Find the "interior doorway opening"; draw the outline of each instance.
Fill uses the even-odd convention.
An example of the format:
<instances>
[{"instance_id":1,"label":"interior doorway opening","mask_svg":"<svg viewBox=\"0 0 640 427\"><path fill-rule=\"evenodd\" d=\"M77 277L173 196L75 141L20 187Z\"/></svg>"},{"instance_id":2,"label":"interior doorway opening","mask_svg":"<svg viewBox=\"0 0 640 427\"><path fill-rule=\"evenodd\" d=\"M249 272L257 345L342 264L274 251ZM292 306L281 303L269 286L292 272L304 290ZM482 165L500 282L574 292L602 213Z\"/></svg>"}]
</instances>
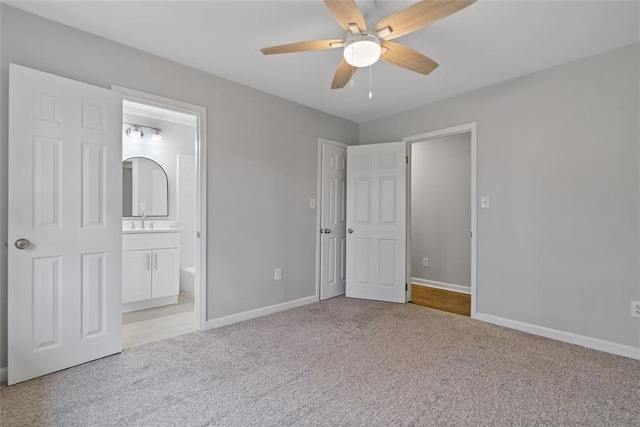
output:
<instances>
[{"instance_id":1,"label":"interior doorway opening","mask_svg":"<svg viewBox=\"0 0 640 427\"><path fill-rule=\"evenodd\" d=\"M123 268L122 305L123 349L204 329L206 322L206 251L205 233L206 203L205 199L206 165L204 131L206 112L204 108L123 88L112 88L123 94L122 155L123 166L122 261Z\"/></svg>"},{"instance_id":2,"label":"interior doorway opening","mask_svg":"<svg viewBox=\"0 0 640 427\"><path fill-rule=\"evenodd\" d=\"M406 138L410 158L409 191L407 262L408 277L411 285L411 301L418 304L471 317L475 314L476 272L476 146L475 123Z\"/></svg>"}]
</instances>

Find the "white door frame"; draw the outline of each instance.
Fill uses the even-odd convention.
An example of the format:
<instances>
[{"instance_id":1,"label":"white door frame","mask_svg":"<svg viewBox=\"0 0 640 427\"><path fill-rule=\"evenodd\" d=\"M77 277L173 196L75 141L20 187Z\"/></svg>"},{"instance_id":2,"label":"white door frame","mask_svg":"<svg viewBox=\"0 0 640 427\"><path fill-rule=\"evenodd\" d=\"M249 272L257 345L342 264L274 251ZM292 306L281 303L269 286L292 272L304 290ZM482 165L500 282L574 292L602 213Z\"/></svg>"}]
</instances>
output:
<instances>
[{"instance_id":1,"label":"white door frame","mask_svg":"<svg viewBox=\"0 0 640 427\"><path fill-rule=\"evenodd\" d=\"M206 130L207 120L207 111L205 107L171 99L111 84L111 89L123 95L123 99L195 115L197 117L196 142L197 190L196 203L196 226L197 240L195 257L196 261L194 294L195 300L195 326L197 330L205 330L207 321L207 233L206 229L207 207L207 134Z\"/></svg>"},{"instance_id":2,"label":"white door frame","mask_svg":"<svg viewBox=\"0 0 640 427\"><path fill-rule=\"evenodd\" d=\"M322 225L321 221L322 219L322 148L323 144L328 144L347 149L348 145L343 143L321 138L318 139L317 184L317 189L316 206L317 214L316 237L316 290L315 297L320 300L321 265L321 239L322 237L319 231Z\"/></svg>"},{"instance_id":3,"label":"white door frame","mask_svg":"<svg viewBox=\"0 0 640 427\"><path fill-rule=\"evenodd\" d=\"M463 133L471 133L471 245L471 317L475 319L477 312L477 207L477 123L473 122L465 124L411 136L404 137L403 141L407 142L409 160L411 160L411 144ZM411 260L410 247L411 211L408 205L407 214L407 256L408 272L410 272L410 260ZM411 161L409 161L408 174L408 185L407 190L409 194L407 200L410 201L410 184L411 178L410 171Z\"/></svg>"}]
</instances>

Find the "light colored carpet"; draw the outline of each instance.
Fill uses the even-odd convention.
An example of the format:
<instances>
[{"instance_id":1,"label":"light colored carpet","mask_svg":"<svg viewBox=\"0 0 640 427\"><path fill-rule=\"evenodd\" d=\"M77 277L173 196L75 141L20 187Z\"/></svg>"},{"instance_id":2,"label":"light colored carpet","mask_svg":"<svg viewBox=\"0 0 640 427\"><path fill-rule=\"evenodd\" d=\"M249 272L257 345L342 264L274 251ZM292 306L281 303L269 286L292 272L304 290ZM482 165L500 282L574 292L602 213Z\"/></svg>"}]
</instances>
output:
<instances>
[{"instance_id":1,"label":"light colored carpet","mask_svg":"<svg viewBox=\"0 0 640 427\"><path fill-rule=\"evenodd\" d=\"M20 425L93 426L316 425L588 425L607 426L640 425L640 362L497 327L467 318L410 304L399 305L339 298L202 333L197 332L127 350L120 354L18 385L0 388L0 423L3 427Z\"/></svg>"}]
</instances>

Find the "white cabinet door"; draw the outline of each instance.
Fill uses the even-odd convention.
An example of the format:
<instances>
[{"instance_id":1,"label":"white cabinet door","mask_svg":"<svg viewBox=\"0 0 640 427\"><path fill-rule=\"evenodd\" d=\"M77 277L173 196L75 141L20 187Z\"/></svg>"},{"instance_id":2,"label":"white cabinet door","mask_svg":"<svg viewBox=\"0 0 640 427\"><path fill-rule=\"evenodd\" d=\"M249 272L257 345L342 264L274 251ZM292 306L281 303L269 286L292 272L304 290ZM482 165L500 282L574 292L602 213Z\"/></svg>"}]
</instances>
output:
<instances>
[{"instance_id":1,"label":"white cabinet door","mask_svg":"<svg viewBox=\"0 0 640 427\"><path fill-rule=\"evenodd\" d=\"M121 351L121 267L122 141L122 97L109 90L16 65L10 64L9 78L8 185L8 383L12 384L110 355Z\"/></svg>"},{"instance_id":2,"label":"white cabinet door","mask_svg":"<svg viewBox=\"0 0 640 427\"><path fill-rule=\"evenodd\" d=\"M153 265L151 298L158 298L171 296L175 296L179 294L179 271L180 265L178 248L172 248L168 249L157 249L152 251Z\"/></svg>"},{"instance_id":3,"label":"white cabinet door","mask_svg":"<svg viewBox=\"0 0 640 427\"><path fill-rule=\"evenodd\" d=\"M152 296L152 250L137 250L135 251L124 251L122 256L123 276L122 302L127 303L150 299Z\"/></svg>"},{"instance_id":4,"label":"white cabinet door","mask_svg":"<svg viewBox=\"0 0 640 427\"><path fill-rule=\"evenodd\" d=\"M406 160L406 142L351 146L347 148L347 269L346 296L351 297L402 303L406 302Z\"/></svg>"},{"instance_id":5,"label":"white cabinet door","mask_svg":"<svg viewBox=\"0 0 640 427\"><path fill-rule=\"evenodd\" d=\"M322 201L321 224L322 228L321 241L321 268L320 299L325 300L345 293L346 267L346 174L346 148L323 142L322 149Z\"/></svg>"}]
</instances>

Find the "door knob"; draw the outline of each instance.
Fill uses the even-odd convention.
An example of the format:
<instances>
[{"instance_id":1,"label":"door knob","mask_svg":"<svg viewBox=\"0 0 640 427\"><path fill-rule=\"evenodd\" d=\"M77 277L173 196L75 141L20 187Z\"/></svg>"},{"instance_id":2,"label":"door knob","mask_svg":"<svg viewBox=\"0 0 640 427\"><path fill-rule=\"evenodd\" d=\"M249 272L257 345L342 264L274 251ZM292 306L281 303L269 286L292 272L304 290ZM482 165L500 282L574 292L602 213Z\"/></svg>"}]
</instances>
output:
<instances>
[{"instance_id":1,"label":"door knob","mask_svg":"<svg viewBox=\"0 0 640 427\"><path fill-rule=\"evenodd\" d=\"M353 233L353 229L350 228L347 230L349 234Z\"/></svg>"},{"instance_id":2,"label":"door knob","mask_svg":"<svg viewBox=\"0 0 640 427\"><path fill-rule=\"evenodd\" d=\"M325 234L327 234L331 233L331 230L327 228L325 228L324 231Z\"/></svg>"},{"instance_id":3,"label":"door knob","mask_svg":"<svg viewBox=\"0 0 640 427\"><path fill-rule=\"evenodd\" d=\"M26 239L22 238L17 240L16 240L15 244L14 244L16 248L22 250L28 248L30 245L30 241Z\"/></svg>"}]
</instances>

